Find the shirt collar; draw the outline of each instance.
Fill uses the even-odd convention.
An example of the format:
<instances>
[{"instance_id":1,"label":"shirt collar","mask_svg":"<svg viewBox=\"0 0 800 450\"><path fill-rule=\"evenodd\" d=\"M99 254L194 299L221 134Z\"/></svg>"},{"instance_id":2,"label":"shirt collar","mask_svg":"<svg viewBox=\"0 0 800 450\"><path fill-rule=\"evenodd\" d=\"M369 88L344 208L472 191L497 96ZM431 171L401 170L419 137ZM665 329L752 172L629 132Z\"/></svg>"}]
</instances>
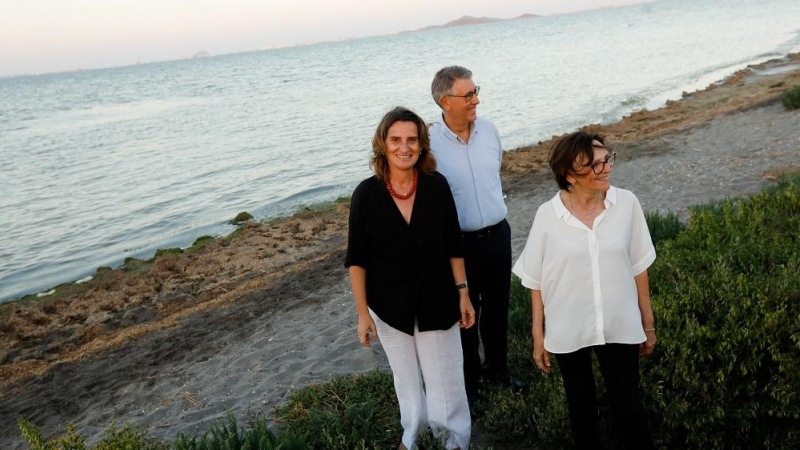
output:
<instances>
[{"instance_id":1,"label":"shirt collar","mask_svg":"<svg viewBox=\"0 0 800 450\"><path fill-rule=\"evenodd\" d=\"M464 143L460 137L448 127L444 119L443 113L440 113L438 123L440 124L443 134L448 138L459 143L464 144ZM470 140L476 133L477 135L478 128L476 125L477 120L470 124Z\"/></svg>"},{"instance_id":2,"label":"shirt collar","mask_svg":"<svg viewBox=\"0 0 800 450\"><path fill-rule=\"evenodd\" d=\"M570 213L563 203L561 199L560 193L560 189L555 195L552 200L553 207L558 218L561 218ZM615 187L611 186L607 192L605 197L604 204L606 209L610 209L611 206L617 204L617 190Z\"/></svg>"},{"instance_id":3,"label":"shirt collar","mask_svg":"<svg viewBox=\"0 0 800 450\"><path fill-rule=\"evenodd\" d=\"M606 208L608 208L612 205L616 205L618 200L617 197L617 190L615 187L611 186L607 192L606 195L604 203L605 203Z\"/></svg>"}]
</instances>

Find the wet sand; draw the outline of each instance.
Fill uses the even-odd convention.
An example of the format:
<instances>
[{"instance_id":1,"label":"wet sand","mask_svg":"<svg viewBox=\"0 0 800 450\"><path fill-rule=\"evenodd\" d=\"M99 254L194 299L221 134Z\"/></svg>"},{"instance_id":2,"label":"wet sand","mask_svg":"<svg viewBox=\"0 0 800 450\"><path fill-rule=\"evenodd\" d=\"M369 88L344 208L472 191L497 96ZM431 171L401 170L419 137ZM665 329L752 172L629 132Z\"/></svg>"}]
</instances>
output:
<instances>
[{"instance_id":1,"label":"wet sand","mask_svg":"<svg viewBox=\"0 0 800 450\"><path fill-rule=\"evenodd\" d=\"M113 421L146 425L154 435L170 438L182 431L202 431L230 410L241 419L268 415L293 389L330 379L331 375L389 369L379 345L363 349L356 340L354 309L343 261L346 238L347 204L336 204L273 223L247 223L237 237L214 240L196 251L158 257L154 262L130 262L124 270L102 270L88 283L61 286L52 297L31 297L0 306L0 448L23 448L15 420L22 415L40 427L47 438L61 435L69 421L94 442ZM602 132L619 155L611 177L613 185L634 191L646 210L673 211L687 218L690 206L715 199L756 193L782 173L800 173L800 111L786 111L777 99L779 94L800 83L800 54L746 69L711 87L652 112L637 112L615 124L587 126L589 130ZM503 166L514 254L520 253L537 206L555 194L556 186L544 165L550 141L507 153Z\"/></svg>"}]
</instances>

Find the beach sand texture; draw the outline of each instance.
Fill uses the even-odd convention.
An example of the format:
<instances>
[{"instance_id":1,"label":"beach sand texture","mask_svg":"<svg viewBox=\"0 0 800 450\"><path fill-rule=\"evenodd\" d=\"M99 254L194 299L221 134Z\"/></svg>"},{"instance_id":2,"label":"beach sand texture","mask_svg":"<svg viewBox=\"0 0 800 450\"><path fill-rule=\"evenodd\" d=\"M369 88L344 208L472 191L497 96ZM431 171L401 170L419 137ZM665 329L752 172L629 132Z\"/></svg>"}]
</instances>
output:
<instances>
[{"instance_id":1,"label":"beach sand texture","mask_svg":"<svg viewBox=\"0 0 800 450\"><path fill-rule=\"evenodd\" d=\"M171 438L181 431L202 431L230 410L241 419L268 415L295 388L329 380L332 375L389 369L379 345L363 349L356 339L356 319L343 259L346 243L347 204L337 204L319 211L308 211L274 223L247 223L235 239L216 239L196 252L158 257L153 263L130 264L128 270L100 270L91 282L60 287L54 295L38 299L31 297L0 306L0 448L24 448L15 420L21 415L41 428L46 438L61 435L69 421L94 443L114 419L148 426L153 435ZM637 112L612 125L588 125L589 130L601 132L619 155L611 177L613 185L634 191L646 211L673 211L686 219L690 206L716 199L755 193L783 172L800 173L800 111L786 111L777 99L781 92L800 84L800 54L743 69L724 81L651 112ZM536 208L558 190L545 164L550 141L508 153L503 164L514 255L521 253Z\"/></svg>"}]
</instances>

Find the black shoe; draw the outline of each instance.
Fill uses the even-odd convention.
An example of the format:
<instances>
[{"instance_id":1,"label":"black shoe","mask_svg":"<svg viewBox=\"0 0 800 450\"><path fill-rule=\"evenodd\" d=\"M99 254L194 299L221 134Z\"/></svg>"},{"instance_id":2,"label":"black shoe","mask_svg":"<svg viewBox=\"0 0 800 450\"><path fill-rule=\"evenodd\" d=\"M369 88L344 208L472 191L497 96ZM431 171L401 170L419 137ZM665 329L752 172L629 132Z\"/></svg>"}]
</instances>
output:
<instances>
[{"instance_id":1,"label":"black shoe","mask_svg":"<svg viewBox=\"0 0 800 450\"><path fill-rule=\"evenodd\" d=\"M502 386L511 388L515 392L519 392L523 391L527 388L527 384L521 379L509 374L500 375L488 376L484 373L484 378L488 383L497 384Z\"/></svg>"}]
</instances>

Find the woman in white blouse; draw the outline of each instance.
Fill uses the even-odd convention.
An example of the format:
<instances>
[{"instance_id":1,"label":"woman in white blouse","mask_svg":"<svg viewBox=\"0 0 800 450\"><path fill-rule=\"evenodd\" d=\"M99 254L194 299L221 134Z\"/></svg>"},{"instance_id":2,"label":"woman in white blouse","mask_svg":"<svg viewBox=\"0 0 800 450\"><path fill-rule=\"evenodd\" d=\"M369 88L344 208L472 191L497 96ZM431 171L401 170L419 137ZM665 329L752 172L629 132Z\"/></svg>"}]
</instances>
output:
<instances>
[{"instance_id":1,"label":"woman in white blouse","mask_svg":"<svg viewBox=\"0 0 800 450\"><path fill-rule=\"evenodd\" d=\"M635 449L654 448L639 396L639 357L652 353L656 340L647 273L656 256L642 209L637 199L631 192L610 186L609 179L616 153L609 153L601 136L582 132L575 132L560 139L551 150L549 162L560 191L538 209L524 250L512 270L532 293L533 357L539 369L551 373L550 353L555 355L562 377L567 399L573 438L578 449L601 448L596 429L596 388L592 371L592 351L596 355L608 392L616 427L626 448Z\"/></svg>"}]
</instances>

